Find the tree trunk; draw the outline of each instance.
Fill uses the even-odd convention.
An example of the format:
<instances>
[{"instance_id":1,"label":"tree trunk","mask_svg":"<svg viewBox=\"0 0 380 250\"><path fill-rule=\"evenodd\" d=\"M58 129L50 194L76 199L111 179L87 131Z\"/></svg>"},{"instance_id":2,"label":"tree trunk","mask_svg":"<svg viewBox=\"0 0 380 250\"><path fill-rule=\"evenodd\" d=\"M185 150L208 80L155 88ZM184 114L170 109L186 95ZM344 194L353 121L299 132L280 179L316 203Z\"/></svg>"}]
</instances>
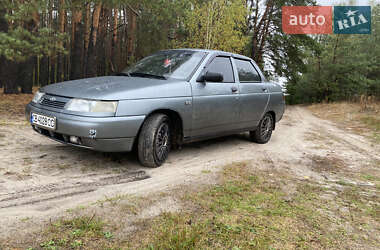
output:
<instances>
[{"instance_id":1,"label":"tree trunk","mask_svg":"<svg viewBox=\"0 0 380 250\"><path fill-rule=\"evenodd\" d=\"M56 54L54 50L53 53L50 54L48 58L49 58L49 62L48 75L49 79L48 84L55 83L56 81L56 76L55 72L56 66ZM53 2L49 2L48 27L53 30L54 29L53 24L54 24L53 17L54 10L53 9Z\"/></svg>"},{"instance_id":2,"label":"tree trunk","mask_svg":"<svg viewBox=\"0 0 380 250\"><path fill-rule=\"evenodd\" d=\"M49 57L47 56L43 56L40 61L40 71L39 76L40 74L40 82L42 86L49 84L49 66L50 68Z\"/></svg>"},{"instance_id":3,"label":"tree trunk","mask_svg":"<svg viewBox=\"0 0 380 250\"><path fill-rule=\"evenodd\" d=\"M65 8L65 0L59 0L59 31L61 34L65 32L66 11ZM59 56L58 63L58 81L64 81L65 79L65 56L62 52ZM61 41L59 45L63 47L64 45L63 41L62 43Z\"/></svg>"},{"instance_id":4,"label":"tree trunk","mask_svg":"<svg viewBox=\"0 0 380 250\"><path fill-rule=\"evenodd\" d=\"M18 94L19 92L17 83L16 78L17 74L18 66L17 64L11 61L6 59L5 57L1 56L0 59L0 80L2 83L4 87L4 94ZM5 18L6 10L5 6L2 6L0 2L0 32L8 32L8 23Z\"/></svg>"},{"instance_id":5,"label":"tree trunk","mask_svg":"<svg viewBox=\"0 0 380 250\"><path fill-rule=\"evenodd\" d=\"M266 6L265 5L265 10L261 17L260 21L258 20L258 16L260 12L258 9L259 7L259 1L256 1L256 7L253 28L254 34L253 32L252 43L252 51L251 55L258 65L262 67L263 65L263 60L264 48L266 40L269 31L269 27L271 20L270 16L271 17L273 13L273 2L272 0L268 0Z\"/></svg>"},{"instance_id":6,"label":"tree trunk","mask_svg":"<svg viewBox=\"0 0 380 250\"><path fill-rule=\"evenodd\" d=\"M8 60L5 60L3 63L2 77L4 85L4 94L18 94L19 92L17 82L18 68L18 64Z\"/></svg>"},{"instance_id":7,"label":"tree trunk","mask_svg":"<svg viewBox=\"0 0 380 250\"><path fill-rule=\"evenodd\" d=\"M90 38L91 16L91 5L89 1L86 5L84 20L84 48L82 54L82 76L84 77L86 76L86 72L85 71L87 67L88 51L89 42Z\"/></svg>"},{"instance_id":8,"label":"tree trunk","mask_svg":"<svg viewBox=\"0 0 380 250\"><path fill-rule=\"evenodd\" d=\"M33 83L33 71L35 67L35 63L36 57L31 57L33 58L29 58L26 62L20 63L18 68L19 68L17 75L17 84L18 82L21 88L21 93L27 94L31 94L32 93Z\"/></svg>"},{"instance_id":9,"label":"tree trunk","mask_svg":"<svg viewBox=\"0 0 380 250\"><path fill-rule=\"evenodd\" d=\"M5 18L6 11L5 6L2 6L0 2L0 32L7 32L8 30L8 26L7 22ZM3 87L4 87L4 83L3 72L2 72L5 67L5 58L2 56L0 56L0 88Z\"/></svg>"},{"instance_id":10,"label":"tree trunk","mask_svg":"<svg viewBox=\"0 0 380 250\"><path fill-rule=\"evenodd\" d=\"M119 68L123 68L127 66L129 64L127 63L128 57L128 49L125 43L128 43L128 25L127 10L125 7L123 10L123 22L124 26L123 33L123 39L119 39L120 43L121 52L120 53L120 59L121 57Z\"/></svg>"},{"instance_id":11,"label":"tree trunk","mask_svg":"<svg viewBox=\"0 0 380 250\"><path fill-rule=\"evenodd\" d=\"M35 68L36 62L36 57L32 56L34 57L29 57L26 61L18 64L17 83L20 85L21 89L21 93L25 93L30 94L32 93L33 83L33 72ZM38 31L40 21L40 17L38 12L34 12L32 15L32 19L25 23L25 27L29 32L34 33Z\"/></svg>"},{"instance_id":12,"label":"tree trunk","mask_svg":"<svg viewBox=\"0 0 380 250\"><path fill-rule=\"evenodd\" d=\"M72 34L72 39L71 44L72 42L71 63L71 79L77 79L82 78L82 59L81 61L82 56L83 46L84 46L83 41L83 26L81 21L82 19L82 11L79 9L75 8L74 10L73 8L72 27L73 25Z\"/></svg>"},{"instance_id":13,"label":"tree trunk","mask_svg":"<svg viewBox=\"0 0 380 250\"><path fill-rule=\"evenodd\" d=\"M97 75L106 75L107 73L107 66L106 55L107 57L106 44L107 32L109 16L110 16L110 12L108 8L104 7L103 7L101 12L101 16L99 21L99 25L98 36L96 46L97 64L98 66Z\"/></svg>"},{"instance_id":14,"label":"tree trunk","mask_svg":"<svg viewBox=\"0 0 380 250\"><path fill-rule=\"evenodd\" d=\"M128 33L127 54L128 58L128 62L133 59L134 55L134 51L136 38L136 33L137 27L136 18L136 14L134 10L130 7L128 9Z\"/></svg>"},{"instance_id":15,"label":"tree trunk","mask_svg":"<svg viewBox=\"0 0 380 250\"><path fill-rule=\"evenodd\" d=\"M118 9L114 9L113 18L113 30L111 54L110 62L111 66L111 71L114 73L118 71L117 65L119 64L118 57L117 49L118 41L118 13L119 13Z\"/></svg>"},{"instance_id":16,"label":"tree trunk","mask_svg":"<svg viewBox=\"0 0 380 250\"><path fill-rule=\"evenodd\" d=\"M95 6L92 19L92 23L90 39L88 51L88 57L86 71L86 76L88 77L92 77L97 76L97 54L96 52L97 38L99 27L99 23L100 15L102 8L102 4L98 2Z\"/></svg>"}]
</instances>

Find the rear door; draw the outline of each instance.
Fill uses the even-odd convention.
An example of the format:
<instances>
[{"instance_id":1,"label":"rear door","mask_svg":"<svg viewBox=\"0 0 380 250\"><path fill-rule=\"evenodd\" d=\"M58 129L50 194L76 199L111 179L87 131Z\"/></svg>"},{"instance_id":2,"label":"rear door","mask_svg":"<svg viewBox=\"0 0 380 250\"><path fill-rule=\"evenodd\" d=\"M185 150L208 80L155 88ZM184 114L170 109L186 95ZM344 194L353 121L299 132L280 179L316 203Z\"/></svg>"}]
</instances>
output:
<instances>
[{"instance_id":1,"label":"rear door","mask_svg":"<svg viewBox=\"0 0 380 250\"><path fill-rule=\"evenodd\" d=\"M214 135L233 130L238 127L239 113L239 97L238 84L233 70L231 58L227 56L218 56L213 58L204 71L205 72L219 73L223 75L223 82L192 82L193 104L193 113L192 136L197 137L208 135Z\"/></svg>"},{"instance_id":2,"label":"rear door","mask_svg":"<svg viewBox=\"0 0 380 250\"><path fill-rule=\"evenodd\" d=\"M266 109L269 99L269 89L266 82L264 78L255 67L255 65L249 60L234 58L234 63L236 67L237 72L239 81L240 99L240 128L250 128L256 126L259 122L263 114Z\"/></svg>"}]
</instances>

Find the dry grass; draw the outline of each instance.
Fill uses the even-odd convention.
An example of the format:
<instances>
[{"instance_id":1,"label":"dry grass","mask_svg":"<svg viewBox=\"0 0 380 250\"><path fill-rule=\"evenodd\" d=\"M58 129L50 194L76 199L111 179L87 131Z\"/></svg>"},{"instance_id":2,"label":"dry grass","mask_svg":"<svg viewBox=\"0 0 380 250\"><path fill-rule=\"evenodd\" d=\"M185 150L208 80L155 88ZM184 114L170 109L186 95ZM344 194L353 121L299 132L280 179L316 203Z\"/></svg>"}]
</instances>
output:
<instances>
[{"instance_id":1,"label":"dry grass","mask_svg":"<svg viewBox=\"0 0 380 250\"><path fill-rule=\"evenodd\" d=\"M371 137L375 142L380 143L380 102L373 102L364 106L360 103L338 102L340 103L319 104L315 104L308 106L308 109L311 110L314 114L320 118L332 121L336 123L340 127L347 130L354 132L358 134L365 135Z\"/></svg>"},{"instance_id":2,"label":"dry grass","mask_svg":"<svg viewBox=\"0 0 380 250\"><path fill-rule=\"evenodd\" d=\"M125 216L132 213L136 217L146 205L147 199L130 203L135 208L123 207L123 197L110 198L103 202L111 204L116 213L99 216L87 216L96 213L86 210L82 216L62 219L52 223L38 234L40 238L31 246L36 249L205 249L293 249L297 248L320 249L374 249L378 247L379 223L379 199L374 193L374 187L340 184L336 186L324 186L309 180L299 180L284 172L257 170L252 163L242 162L225 166L223 171L218 178L220 181L218 185L204 187L202 190L181 192L175 194L182 203L182 209L172 212L165 212L152 218L141 218L134 222L134 230L126 233L121 222ZM289 183L293 185L292 192L289 192ZM373 176L362 177L373 180Z\"/></svg>"},{"instance_id":3,"label":"dry grass","mask_svg":"<svg viewBox=\"0 0 380 250\"><path fill-rule=\"evenodd\" d=\"M377 244L378 224L379 215L378 211L379 199L365 194L370 191L365 188L353 186L346 186L327 188L311 181L300 181L285 173L273 171L256 171L253 165L246 163L227 165L222 174L222 183L198 194L190 193L186 195L181 199L193 203L180 213L165 213L148 222L147 226L132 237L127 246L131 248L160 249L291 249L299 248L318 249L329 249L376 248ZM286 192L289 182L295 186L294 191L290 193ZM322 197L332 193L336 194L334 198L326 200Z\"/></svg>"},{"instance_id":4,"label":"dry grass","mask_svg":"<svg viewBox=\"0 0 380 250\"><path fill-rule=\"evenodd\" d=\"M0 88L0 117L1 117L5 120L12 118L17 117L19 118L24 116L25 108L26 105L32 100L33 96L33 94L15 94L7 95L3 94L3 89ZM36 92L38 88L34 88L32 93Z\"/></svg>"},{"instance_id":5,"label":"dry grass","mask_svg":"<svg viewBox=\"0 0 380 250\"><path fill-rule=\"evenodd\" d=\"M331 172L333 173L341 171L339 170L344 170L345 164L342 160L338 158L333 156L327 157L322 157L317 155L313 155L309 157L312 161L312 165L311 167L313 171L318 172Z\"/></svg>"}]
</instances>

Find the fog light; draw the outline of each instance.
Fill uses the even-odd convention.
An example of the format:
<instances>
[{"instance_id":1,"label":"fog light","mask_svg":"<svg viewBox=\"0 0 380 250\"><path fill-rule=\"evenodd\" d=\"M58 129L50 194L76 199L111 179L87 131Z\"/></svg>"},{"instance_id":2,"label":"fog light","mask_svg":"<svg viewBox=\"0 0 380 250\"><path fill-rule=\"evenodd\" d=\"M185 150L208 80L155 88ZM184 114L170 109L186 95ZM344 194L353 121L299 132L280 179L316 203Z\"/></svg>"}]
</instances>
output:
<instances>
[{"instance_id":1,"label":"fog light","mask_svg":"<svg viewBox=\"0 0 380 250\"><path fill-rule=\"evenodd\" d=\"M70 139L69 139L71 143L76 144L81 144L80 138L76 136L70 136Z\"/></svg>"}]
</instances>

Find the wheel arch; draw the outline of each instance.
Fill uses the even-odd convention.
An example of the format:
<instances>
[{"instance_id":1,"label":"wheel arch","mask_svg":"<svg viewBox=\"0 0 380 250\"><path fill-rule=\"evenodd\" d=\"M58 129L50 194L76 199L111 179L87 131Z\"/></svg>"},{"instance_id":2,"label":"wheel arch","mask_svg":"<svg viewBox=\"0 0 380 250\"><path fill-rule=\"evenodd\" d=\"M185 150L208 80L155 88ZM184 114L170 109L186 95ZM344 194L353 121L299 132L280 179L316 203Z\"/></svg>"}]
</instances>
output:
<instances>
[{"instance_id":1,"label":"wheel arch","mask_svg":"<svg viewBox=\"0 0 380 250\"><path fill-rule=\"evenodd\" d=\"M172 142L175 145L181 145L183 140L183 120L180 114L176 111L172 109L162 108L155 110L151 112L145 117L144 121L140 127L138 134L139 135L142 127L147 118L155 114L163 114L167 115L172 123L173 127Z\"/></svg>"}]
</instances>

